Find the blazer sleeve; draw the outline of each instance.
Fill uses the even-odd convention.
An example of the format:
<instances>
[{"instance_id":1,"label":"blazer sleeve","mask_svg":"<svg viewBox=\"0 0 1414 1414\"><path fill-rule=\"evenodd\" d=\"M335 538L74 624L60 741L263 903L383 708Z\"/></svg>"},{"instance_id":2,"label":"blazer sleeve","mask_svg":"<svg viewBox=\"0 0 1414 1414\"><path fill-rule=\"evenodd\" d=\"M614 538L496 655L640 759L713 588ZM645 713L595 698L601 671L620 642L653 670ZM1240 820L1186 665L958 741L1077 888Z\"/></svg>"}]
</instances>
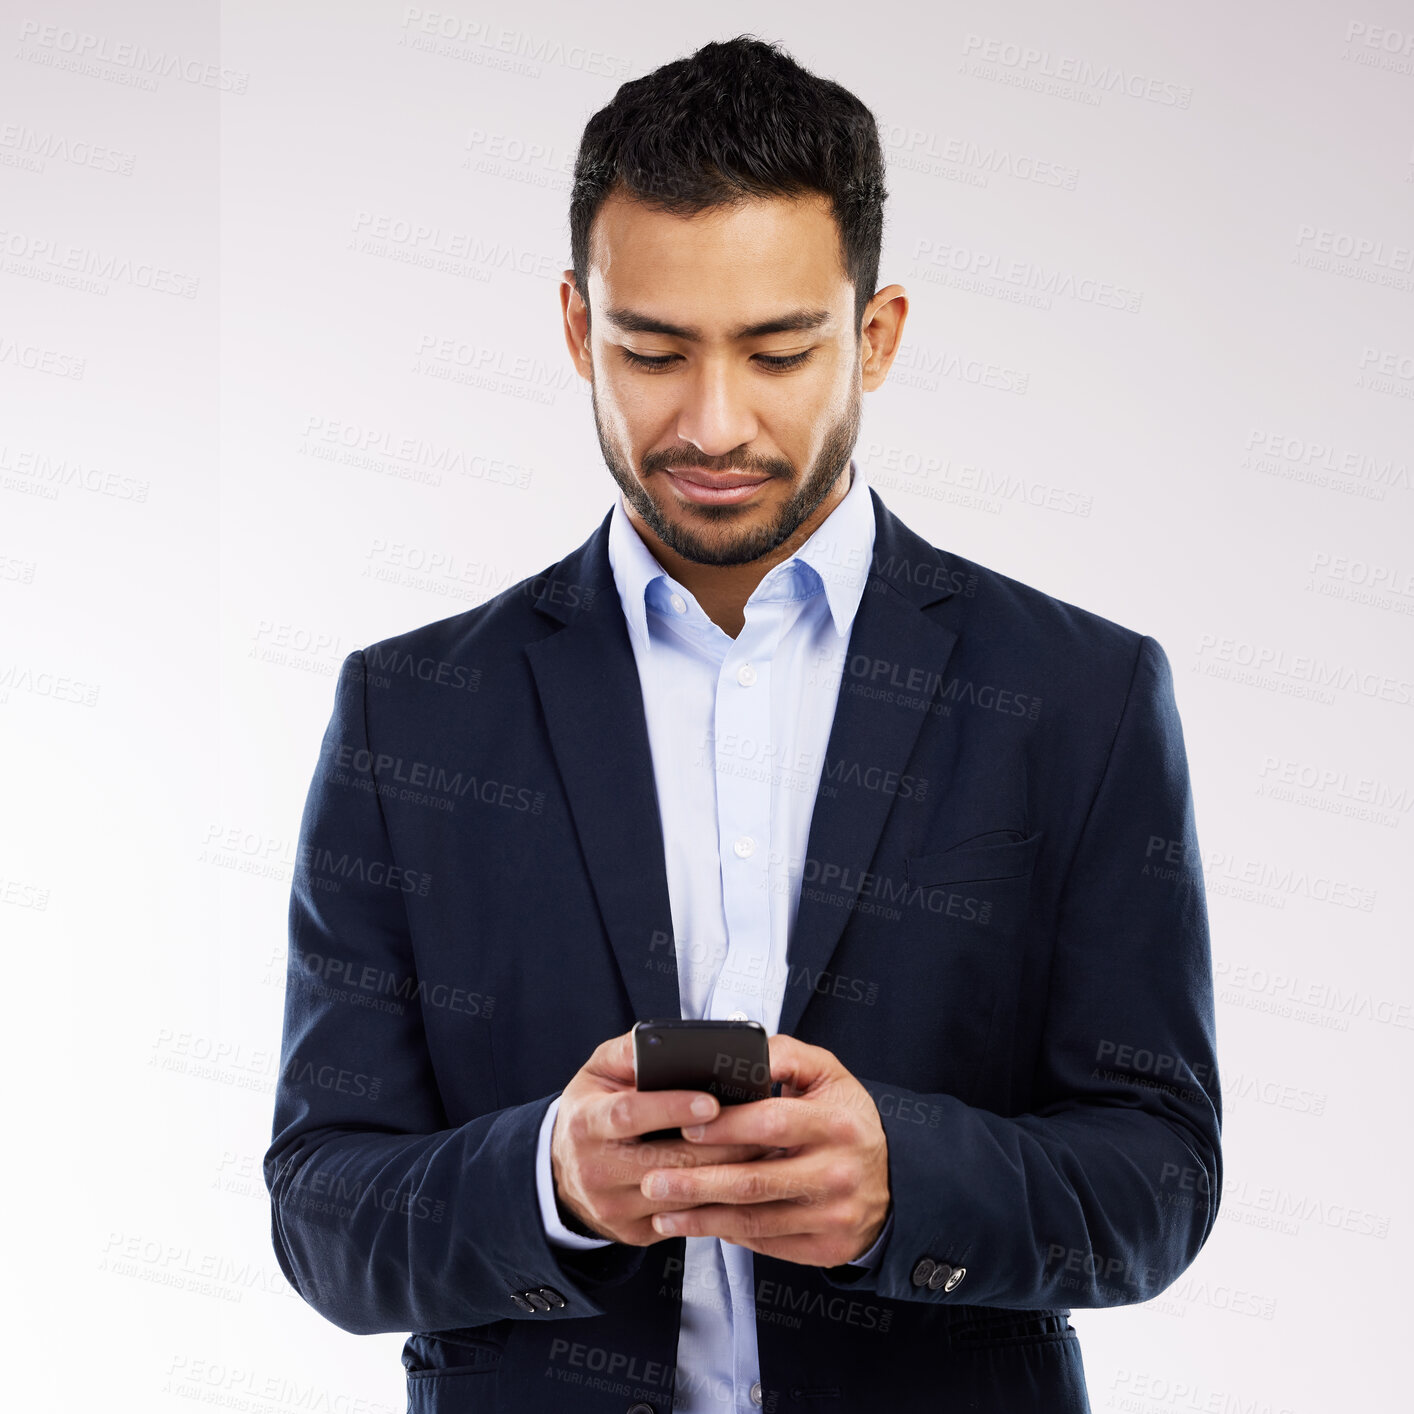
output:
<instances>
[{"instance_id":1,"label":"blazer sleeve","mask_svg":"<svg viewBox=\"0 0 1414 1414\"><path fill-rule=\"evenodd\" d=\"M859 1078L879 1106L887 1141L896 1226L878 1269L861 1277L826 1269L827 1280L891 1298L1014 1308L1107 1307L1149 1300L1177 1279L1201 1250L1217 1216L1221 1187L1221 1114L1208 920L1186 756L1168 659L1156 640L1143 636L1108 759L1093 794L1061 893L1032 1108L1007 1118L941 1093L915 1093L881 1080ZM966 1272L950 1292L913 1283L913 1271L923 1256Z\"/></svg>"},{"instance_id":2,"label":"blazer sleeve","mask_svg":"<svg viewBox=\"0 0 1414 1414\"><path fill-rule=\"evenodd\" d=\"M553 1095L450 1125L442 1104L416 999L416 965L403 893L386 882L417 863L395 859L371 765L364 696L364 655L360 649L346 657L301 822L298 858L289 906L289 946L280 1070L276 1085L272 1141L262 1162L272 1207L272 1241L280 1267L297 1292L329 1321L352 1333L449 1330L507 1319L554 1320L604 1314L593 1293L628 1278L645 1250L620 1244L590 1254L551 1249L540 1221L535 1170L538 1132ZM545 1285L566 1298L548 1311L523 1309L512 1296ZM308 865L324 857L357 861L361 868L339 870L338 889L320 888L321 871ZM390 1005L389 991L414 1000Z\"/></svg>"}]
</instances>

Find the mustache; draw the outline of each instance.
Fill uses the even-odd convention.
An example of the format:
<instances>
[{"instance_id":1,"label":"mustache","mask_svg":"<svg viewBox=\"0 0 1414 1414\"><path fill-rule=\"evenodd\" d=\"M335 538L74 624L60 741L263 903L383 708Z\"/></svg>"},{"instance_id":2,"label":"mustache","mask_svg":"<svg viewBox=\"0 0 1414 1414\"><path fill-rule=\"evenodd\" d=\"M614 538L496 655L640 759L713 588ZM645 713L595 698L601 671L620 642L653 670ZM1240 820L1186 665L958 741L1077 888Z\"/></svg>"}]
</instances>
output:
<instances>
[{"instance_id":1,"label":"mustache","mask_svg":"<svg viewBox=\"0 0 1414 1414\"><path fill-rule=\"evenodd\" d=\"M698 469L713 473L736 471L750 474L774 477L790 477L795 474L794 468L780 462L763 462L758 459L746 459L730 457L705 458L700 455L673 454L669 453L644 458L642 468L645 473L660 471L670 467L685 469Z\"/></svg>"}]
</instances>

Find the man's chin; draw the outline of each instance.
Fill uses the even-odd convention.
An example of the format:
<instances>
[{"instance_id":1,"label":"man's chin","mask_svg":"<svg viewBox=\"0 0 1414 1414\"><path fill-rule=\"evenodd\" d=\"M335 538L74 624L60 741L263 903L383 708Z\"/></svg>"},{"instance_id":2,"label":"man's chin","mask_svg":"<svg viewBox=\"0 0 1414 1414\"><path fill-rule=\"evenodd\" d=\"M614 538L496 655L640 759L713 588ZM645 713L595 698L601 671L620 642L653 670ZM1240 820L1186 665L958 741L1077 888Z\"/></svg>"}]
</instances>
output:
<instances>
[{"instance_id":1,"label":"man's chin","mask_svg":"<svg viewBox=\"0 0 1414 1414\"><path fill-rule=\"evenodd\" d=\"M673 534L671 539L662 537L669 546L685 559L698 564L720 566L747 564L762 557L771 547L756 537L745 538L739 535L715 536L691 532Z\"/></svg>"},{"instance_id":2,"label":"man's chin","mask_svg":"<svg viewBox=\"0 0 1414 1414\"><path fill-rule=\"evenodd\" d=\"M707 507L693 506L685 512L674 508L651 529L675 552L696 563L726 566L749 563L762 557L779 543L777 515L766 515L746 507Z\"/></svg>"}]
</instances>

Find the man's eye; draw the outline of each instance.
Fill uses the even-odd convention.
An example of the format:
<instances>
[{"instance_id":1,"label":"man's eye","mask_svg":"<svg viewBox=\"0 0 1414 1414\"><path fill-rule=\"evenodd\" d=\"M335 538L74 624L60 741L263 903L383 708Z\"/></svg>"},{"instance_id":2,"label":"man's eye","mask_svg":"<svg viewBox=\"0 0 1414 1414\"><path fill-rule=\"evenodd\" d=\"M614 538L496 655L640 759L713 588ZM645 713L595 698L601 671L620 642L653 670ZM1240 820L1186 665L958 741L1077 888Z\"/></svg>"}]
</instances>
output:
<instances>
[{"instance_id":1,"label":"man's eye","mask_svg":"<svg viewBox=\"0 0 1414 1414\"><path fill-rule=\"evenodd\" d=\"M626 361L635 366L653 370L661 370L667 367L679 357L679 355L647 356L636 353L626 348L619 349ZM812 350L807 350L796 354L785 356L775 356L762 354L754 356L763 364L774 371L783 371L800 366L810 358Z\"/></svg>"},{"instance_id":2,"label":"man's eye","mask_svg":"<svg viewBox=\"0 0 1414 1414\"><path fill-rule=\"evenodd\" d=\"M636 366L654 369L660 369L666 367L677 355L653 356L646 356L638 354L626 348L621 348L621 352L627 361Z\"/></svg>"},{"instance_id":3,"label":"man's eye","mask_svg":"<svg viewBox=\"0 0 1414 1414\"><path fill-rule=\"evenodd\" d=\"M796 354L785 356L758 355L762 362L772 369L783 370L796 367L804 363L810 357L812 350L807 350Z\"/></svg>"}]
</instances>

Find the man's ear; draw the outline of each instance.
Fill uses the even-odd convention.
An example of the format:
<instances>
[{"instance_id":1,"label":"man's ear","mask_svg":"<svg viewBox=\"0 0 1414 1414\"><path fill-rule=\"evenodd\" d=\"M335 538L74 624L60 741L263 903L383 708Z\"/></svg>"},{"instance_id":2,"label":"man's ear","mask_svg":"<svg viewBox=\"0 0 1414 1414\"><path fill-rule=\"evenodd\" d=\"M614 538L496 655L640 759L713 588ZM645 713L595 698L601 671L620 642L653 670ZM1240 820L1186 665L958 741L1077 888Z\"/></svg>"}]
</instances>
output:
<instances>
[{"instance_id":1,"label":"man's ear","mask_svg":"<svg viewBox=\"0 0 1414 1414\"><path fill-rule=\"evenodd\" d=\"M882 385L901 345L901 337L909 306L907 294L902 285L892 284L878 291L866 306L862 320L860 340L861 373L864 391L872 391Z\"/></svg>"},{"instance_id":2,"label":"man's ear","mask_svg":"<svg viewBox=\"0 0 1414 1414\"><path fill-rule=\"evenodd\" d=\"M567 347L579 375L587 381L593 381L593 370L589 347L590 310L578 291L572 269L563 270L559 288L564 334Z\"/></svg>"}]
</instances>

